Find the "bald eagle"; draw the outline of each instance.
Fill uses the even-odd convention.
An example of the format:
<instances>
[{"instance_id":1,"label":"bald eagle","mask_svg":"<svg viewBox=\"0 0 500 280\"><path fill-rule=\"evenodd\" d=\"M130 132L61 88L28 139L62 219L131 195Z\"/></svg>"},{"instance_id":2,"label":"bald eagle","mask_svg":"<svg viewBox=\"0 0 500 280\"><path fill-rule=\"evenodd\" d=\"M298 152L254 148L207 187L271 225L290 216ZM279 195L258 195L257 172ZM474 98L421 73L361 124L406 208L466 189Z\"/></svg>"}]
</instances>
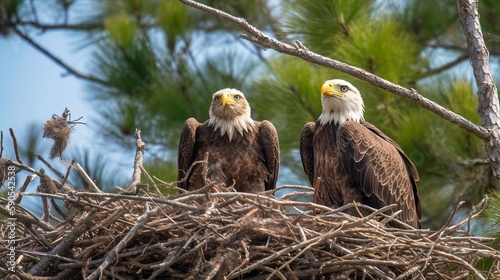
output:
<instances>
[{"instance_id":1,"label":"bald eagle","mask_svg":"<svg viewBox=\"0 0 500 280\"><path fill-rule=\"evenodd\" d=\"M351 202L359 202L378 209L391 204L397 205L393 212L402 210L399 219L416 228L420 228L421 209L416 182L419 178L416 168L398 144L383 133L373 125L365 121L363 116L364 104L359 92L351 83L338 79L325 81L321 88L322 112L316 122L309 122L303 127L300 138L300 155L304 169L312 186L316 186L316 180L320 177L317 198L318 203L335 208L345 205Z\"/></svg>"},{"instance_id":2,"label":"bald eagle","mask_svg":"<svg viewBox=\"0 0 500 280\"><path fill-rule=\"evenodd\" d=\"M181 188L191 190L199 189L204 186L204 182L201 165L195 166L190 174L186 174L193 163L204 159L205 153L209 153L207 178L208 182L225 183L228 187L233 185L235 190L242 192L250 192L255 193L275 188L280 162L280 154L278 136L275 128L271 122L265 120L261 122L251 119L251 109L243 93L235 89L227 89L219 90L213 94L209 112L209 120L202 123L193 118L187 119L182 128L178 150L178 179L188 178L177 185Z\"/></svg>"}]
</instances>

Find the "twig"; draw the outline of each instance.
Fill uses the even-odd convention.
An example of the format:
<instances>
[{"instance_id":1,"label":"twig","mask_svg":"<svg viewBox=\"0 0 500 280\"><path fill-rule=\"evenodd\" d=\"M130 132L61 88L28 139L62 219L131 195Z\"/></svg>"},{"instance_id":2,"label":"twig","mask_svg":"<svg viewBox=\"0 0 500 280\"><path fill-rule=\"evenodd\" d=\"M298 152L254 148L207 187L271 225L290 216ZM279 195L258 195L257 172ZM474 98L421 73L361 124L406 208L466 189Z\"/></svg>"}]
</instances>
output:
<instances>
[{"instance_id":1,"label":"twig","mask_svg":"<svg viewBox=\"0 0 500 280\"><path fill-rule=\"evenodd\" d=\"M78 198L89 198L93 197L98 198L108 198L124 200L142 201L153 202L161 204L165 204L173 206L182 208L189 211L193 211L195 213L203 213L204 209L193 206L176 201L164 198L147 197L139 196L133 196L121 194L102 193L86 192L76 192L70 195L77 198L72 198L66 194L58 194L36 193L26 193L26 192L21 195L29 196L33 196L50 197L69 201L74 202L78 202Z\"/></svg>"},{"instance_id":2,"label":"twig","mask_svg":"<svg viewBox=\"0 0 500 280\"><path fill-rule=\"evenodd\" d=\"M49 218L49 207L48 202L46 197L41 197L43 213L44 213L43 218L44 222L48 222Z\"/></svg>"},{"instance_id":3,"label":"twig","mask_svg":"<svg viewBox=\"0 0 500 280\"><path fill-rule=\"evenodd\" d=\"M205 160L200 160L192 163L187 172L185 172L184 177L180 180L169 183L170 182L165 182L156 177L153 177L157 180L163 184L169 187L174 187L180 190L184 190L176 187L178 184L186 182L189 178L189 174L191 174L196 166L202 164L206 164L209 162Z\"/></svg>"},{"instance_id":4,"label":"twig","mask_svg":"<svg viewBox=\"0 0 500 280\"><path fill-rule=\"evenodd\" d=\"M24 224L28 227L34 226L42 229L47 232L52 231L55 229L51 224L47 223L46 223L42 220L38 219L35 215L26 209L20 204L16 204L16 209L19 208L25 213L21 213L18 211L16 211L16 219ZM5 216L9 215L9 211L4 207L0 207L0 213L4 214ZM8 201L4 198L0 198L1 205L2 204L7 205Z\"/></svg>"},{"instance_id":5,"label":"twig","mask_svg":"<svg viewBox=\"0 0 500 280\"><path fill-rule=\"evenodd\" d=\"M206 152L203 160L204 164L202 165L202 169L201 174L203 179L203 183L204 185L208 185L209 184L207 176L208 176L208 162L209 154L210 153Z\"/></svg>"},{"instance_id":6,"label":"twig","mask_svg":"<svg viewBox=\"0 0 500 280\"><path fill-rule=\"evenodd\" d=\"M11 165L19 168L20 169L24 170L37 175L40 176L42 176L42 174L38 171L27 165L23 163L12 161L13 160L8 160L7 163L7 165Z\"/></svg>"},{"instance_id":7,"label":"twig","mask_svg":"<svg viewBox=\"0 0 500 280\"><path fill-rule=\"evenodd\" d=\"M441 229L430 236L428 237L431 238L432 238L437 235L441 233L440 232L444 231L448 227L456 213L459 207L462 203L462 198L463 194L461 193L460 193L454 206L452 212L449 217L447 221L445 223L441 228Z\"/></svg>"},{"instance_id":8,"label":"twig","mask_svg":"<svg viewBox=\"0 0 500 280\"><path fill-rule=\"evenodd\" d=\"M161 192L156 184L150 175L141 164L139 167L141 171L145 176L149 182L154 188L157 193L160 197L164 197L163 196Z\"/></svg>"},{"instance_id":9,"label":"twig","mask_svg":"<svg viewBox=\"0 0 500 280\"><path fill-rule=\"evenodd\" d=\"M102 193L102 192L96 185L92 180L81 166L77 163L74 165L73 165L74 167L82 177L84 180L89 186L91 191L95 192L96 193Z\"/></svg>"},{"instance_id":10,"label":"twig","mask_svg":"<svg viewBox=\"0 0 500 280\"><path fill-rule=\"evenodd\" d=\"M317 242L310 244L302 250L289 260L279 267L269 275L266 279L272 279L272 275L273 277L277 271L278 272L287 267L293 262L299 258L299 257L305 253L310 253L310 249L315 245L322 241L320 238ZM307 240L305 240L302 242L307 242Z\"/></svg>"},{"instance_id":11,"label":"twig","mask_svg":"<svg viewBox=\"0 0 500 280\"><path fill-rule=\"evenodd\" d=\"M33 151L30 151L41 161L52 171L61 179L65 178L64 177L64 176L61 172L57 170L46 160L39 154Z\"/></svg>"},{"instance_id":12,"label":"twig","mask_svg":"<svg viewBox=\"0 0 500 280\"><path fill-rule=\"evenodd\" d=\"M26 189L29 184L30 183L35 179L37 175L36 174L32 174L28 176L27 176L25 181L21 187L17 190L14 202L16 205L20 203L22 199L22 197L21 193L23 193Z\"/></svg>"},{"instance_id":13,"label":"twig","mask_svg":"<svg viewBox=\"0 0 500 280\"><path fill-rule=\"evenodd\" d=\"M111 250L106 254L106 257L102 264L91 274L89 275L88 279L91 280L99 278L102 278L102 274L104 269L105 269L117 258L118 254L136 234L140 228L160 211L162 207L156 207L156 209L145 213L138 218L136 223L134 227L130 229L130 231L126 234L124 238L120 240L118 244Z\"/></svg>"},{"instance_id":14,"label":"twig","mask_svg":"<svg viewBox=\"0 0 500 280\"><path fill-rule=\"evenodd\" d=\"M13 130L12 128L9 128L9 130L11 137L13 141L13 145L16 158L19 163L24 165L24 162L21 160L18 148L17 140Z\"/></svg>"},{"instance_id":15,"label":"twig","mask_svg":"<svg viewBox=\"0 0 500 280\"><path fill-rule=\"evenodd\" d=\"M140 167L143 164L144 152L146 148L146 143L142 140L140 132L136 127L135 131L136 139L137 137L136 144L136 152L134 162L134 169L132 177L132 183L130 187L125 191L137 194L137 190L136 189L137 187L140 183L141 175L141 171Z\"/></svg>"},{"instance_id":16,"label":"twig","mask_svg":"<svg viewBox=\"0 0 500 280\"><path fill-rule=\"evenodd\" d=\"M3 131L0 131L0 158L4 157L3 156L3 149L4 151L3 142Z\"/></svg>"},{"instance_id":17,"label":"twig","mask_svg":"<svg viewBox=\"0 0 500 280\"><path fill-rule=\"evenodd\" d=\"M470 234L470 224L471 220L480 215L486 208L488 203L488 199L489 199L488 195L484 195L483 199L481 200L479 204L473 207L471 214L467 220L467 233ZM478 206L479 205L482 204L482 206L480 210L477 209Z\"/></svg>"},{"instance_id":18,"label":"twig","mask_svg":"<svg viewBox=\"0 0 500 280\"><path fill-rule=\"evenodd\" d=\"M65 175L62 179L63 179L61 183L61 185L65 185L66 182L69 176L70 172L76 161L73 159L70 165L68 166L67 171Z\"/></svg>"},{"instance_id":19,"label":"twig","mask_svg":"<svg viewBox=\"0 0 500 280\"><path fill-rule=\"evenodd\" d=\"M93 208L91 212L87 214L87 216L82 217L80 225L75 227L71 232L67 234L63 240L48 254L50 255L56 255L66 250L70 246L71 246L75 239L85 232L89 226L94 216L97 211L97 208ZM36 275L42 272L47 266L51 264L51 258L45 257L29 270L29 274Z\"/></svg>"},{"instance_id":20,"label":"twig","mask_svg":"<svg viewBox=\"0 0 500 280\"><path fill-rule=\"evenodd\" d=\"M58 214L65 220L67 219L67 215L61 210L53 198L50 198L50 200L51 204Z\"/></svg>"},{"instance_id":21,"label":"twig","mask_svg":"<svg viewBox=\"0 0 500 280\"><path fill-rule=\"evenodd\" d=\"M305 197L314 196L314 193L312 192L302 192L298 191L300 192L291 192L279 197L279 199L284 200L289 200L293 198L298 196L299 197ZM313 203L315 203L314 201Z\"/></svg>"},{"instance_id":22,"label":"twig","mask_svg":"<svg viewBox=\"0 0 500 280\"><path fill-rule=\"evenodd\" d=\"M260 260L253 264L233 274L228 275L226 279L233 279L242 276L246 273L250 272L258 267L262 266L271 261L279 257L294 251L322 241L332 236L338 231L343 228L341 227L337 229L333 229L330 231L322 235L306 241L297 244L289 247L285 247L285 248L265 258Z\"/></svg>"},{"instance_id":23,"label":"twig","mask_svg":"<svg viewBox=\"0 0 500 280\"><path fill-rule=\"evenodd\" d=\"M320 184L321 180L321 177L317 177L314 187L313 202L314 203L318 202L317 201L317 198Z\"/></svg>"},{"instance_id":24,"label":"twig","mask_svg":"<svg viewBox=\"0 0 500 280\"><path fill-rule=\"evenodd\" d=\"M485 198L485 202L482 207L481 210L475 213L458 223L449 228L449 230L452 230L458 228L464 224L467 223L469 223L471 219L475 219L476 218L486 209L487 203L487 195L485 195L486 199Z\"/></svg>"}]
</instances>

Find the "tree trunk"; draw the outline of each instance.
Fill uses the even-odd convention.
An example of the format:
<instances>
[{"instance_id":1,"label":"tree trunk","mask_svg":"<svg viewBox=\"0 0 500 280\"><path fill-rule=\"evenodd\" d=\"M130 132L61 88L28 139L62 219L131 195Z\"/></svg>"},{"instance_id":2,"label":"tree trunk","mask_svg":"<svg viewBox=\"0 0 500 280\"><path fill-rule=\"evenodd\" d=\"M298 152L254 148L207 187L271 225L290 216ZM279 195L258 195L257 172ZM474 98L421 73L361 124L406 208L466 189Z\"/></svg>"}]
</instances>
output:
<instances>
[{"instance_id":1,"label":"tree trunk","mask_svg":"<svg viewBox=\"0 0 500 280\"><path fill-rule=\"evenodd\" d=\"M485 143L485 149L489 156L489 162L491 166L493 174L493 182L496 187L500 189L500 110L497 89L491 75L489 64L489 53L486 47L483 36L479 19L478 4L478 0L457 0L459 12L459 17L463 28L467 43L469 54L478 91L478 112L482 121L482 126L490 131L491 137L484 139Z\"/></svg>"}]
</instances>

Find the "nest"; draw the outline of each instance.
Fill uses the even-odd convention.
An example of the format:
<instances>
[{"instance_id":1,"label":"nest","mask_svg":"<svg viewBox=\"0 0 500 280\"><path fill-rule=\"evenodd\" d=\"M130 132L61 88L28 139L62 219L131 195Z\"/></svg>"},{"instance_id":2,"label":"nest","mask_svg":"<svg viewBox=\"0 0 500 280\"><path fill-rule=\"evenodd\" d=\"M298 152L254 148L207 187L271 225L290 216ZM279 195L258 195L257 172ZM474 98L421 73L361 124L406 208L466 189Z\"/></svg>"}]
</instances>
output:
<instances>
[{"instance_id":1,"label":"nest","mask_svg":"<svg viewBox=\"0 0 500 280\"><path fill-rule=\"evenodd\" d=\"M111 194L96 192L70 192L65 194L29 193L24 194L63 201L71 214L54 225L36 217L21 206L17 206L16 232L19 236L16 243L17 276L24 279L75 279L309 279L423 279L498 279L500 253L484 244L490 239L471 236L459 229L458 225L445 227L438 231L420 230L409 227L398 229L384 225L395 218L384 214L391 206L376 210L371 208L371 214L361 218L350 216L342 212L309 202L300 202L263 195L231 192L211 192L206 189L167 197L147 193L143 195ZM489 271L479 271L475 263L486 258L495 262ZM2 265L7 262L7 248L2 246L0 253ZM2 209L6 209L7 200L1 199ZM345 207L365 207L352 204ZM3 232L7 223L3 219ZM3 275L9 272L2 268Z\"/></svg>"},{"instance_id":2,"label":"nest","mask_svg":"<svg viewBox=\"0 0 500 280\"><path fill-rule=\"evenodd\" d=\"M315 195L313 189L305 187L295 187L303 190L279 199L274 198L272 191L260 194L238 193L209 182L203 189L166 196L160 190L161 185L172 188L172 184L157 184L142 166L145 145L140 136L140 131L136 131L137 147L131 186L117 194L103 193L77 162L69 163L65 174L54 169L41 156L37 155L59 178L53 179L42 170L38 171L24 164L16 152L17 161L0 158L0 179L8 181L8 198L0 198L0 212L5 218L0 221L3 244L0 248L0 276L6 279L284 279L500 279L500 252L486 245L492 238L472 236L459 228L480 214L481 209L467 219L450 227L450 222L458 206L458 202L447 223L438 231L413 228L396 219L397 213L389 215L392 205L379 209L374 209L358 204L350 204L336 210L310 202L292 201L293 196ZM43 218L38 217L19 204L27 195L41 198L44 213ZM89 186L86 191L77 191L66 181L72 169L77 170ZM24 170L31 173L15 192L12 180L14 171ZM35 176L40 176L40 185L35 193L24 192ZM344 213L351 210L368 214L363 217L354 217ZM477 269L480 262L487 264L485 270ZM141 181L141 177L148 179L146 186ZM15 148L17 143L11 130ZM196 164L207 164L206 159ZM54 217L56 211L61 218ZM396 224L398 228L387 226Z\"/></svg>"}]
</instances>

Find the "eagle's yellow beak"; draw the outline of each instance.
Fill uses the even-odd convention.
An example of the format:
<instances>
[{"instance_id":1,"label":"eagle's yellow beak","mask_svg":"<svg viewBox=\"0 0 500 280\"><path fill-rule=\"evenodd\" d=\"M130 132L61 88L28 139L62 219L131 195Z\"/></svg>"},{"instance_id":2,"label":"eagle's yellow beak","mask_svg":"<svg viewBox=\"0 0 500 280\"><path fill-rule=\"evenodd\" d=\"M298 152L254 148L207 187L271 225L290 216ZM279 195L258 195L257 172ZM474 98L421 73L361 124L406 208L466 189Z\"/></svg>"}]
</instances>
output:
<instances>
[{"instance_id":1,"label":"eagle's yellow beak","mask_svg":"<svg viewBox=\"0 0 500 280\"><path fill-rule=\"evenodd\" d=\"M226 106L226 104L230 106L232 106L236 105L236 101L234 100L234 96L225 92L223 92L221 97L221 101L223 106Z\"/></svg>"},{"instance_id":2,"label":"eagle's yellow beak","mask_svg":"<svg viewBox=\"0 0 500 280\"><path fill-rule=\"evenodd\" d=\"M325 82L322 86L320 91L321 93L321 95L334 96L338 97L342 97L345 95L341 92L337 92L339 91L335 90L335 84L331 82Z\"/></svg>"}]
</instances>

